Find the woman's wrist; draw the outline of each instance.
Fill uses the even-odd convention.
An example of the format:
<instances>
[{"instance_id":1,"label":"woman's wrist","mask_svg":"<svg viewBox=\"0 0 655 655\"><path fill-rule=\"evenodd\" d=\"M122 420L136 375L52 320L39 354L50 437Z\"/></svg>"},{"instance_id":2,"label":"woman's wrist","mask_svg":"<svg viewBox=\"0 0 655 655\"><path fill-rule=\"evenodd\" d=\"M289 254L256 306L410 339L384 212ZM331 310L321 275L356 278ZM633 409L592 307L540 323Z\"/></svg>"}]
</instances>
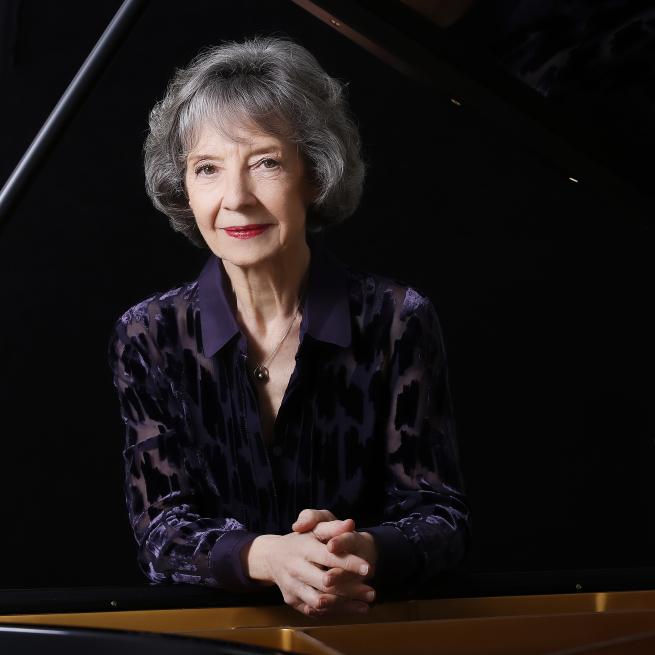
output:
<instances>
[{"instance_id":1,"label":"woman's wrist","mask_svg":"<svg viewBox=\"0 0 655 655\"><path fill-rule=\"evenodd\" d=\"M255 538L248 547L244 548L241 554L244 570L249 577L260 582L267 584L274 584L274 580L272 574L268 556L273 545L281 536L268 533Z\"/></svg>"}]
</instances>

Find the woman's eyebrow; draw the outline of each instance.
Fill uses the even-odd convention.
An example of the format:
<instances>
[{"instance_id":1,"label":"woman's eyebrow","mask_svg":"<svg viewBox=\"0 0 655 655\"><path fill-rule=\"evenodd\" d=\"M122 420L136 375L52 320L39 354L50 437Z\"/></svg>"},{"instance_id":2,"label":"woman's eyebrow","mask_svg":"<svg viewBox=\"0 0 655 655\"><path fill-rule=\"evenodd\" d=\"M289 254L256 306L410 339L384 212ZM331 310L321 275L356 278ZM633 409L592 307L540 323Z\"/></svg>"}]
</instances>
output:
<instances>
[{"instance_id":1,"label":"woman's eyebrow","mask_svg":"<svg viewBox=\"0 0 655 655\"><path fill-rule=\"evenodd\" d=\"M249 152L249 156L265 153L281 153L282 149L279 145L275 144L268 144L255 148Z\"/></svg>"},{"instance_id":2,"label":"woman's eyebrow","mask_svg":"<svg viewBox=\"0 0 655 655\"><path fill-rule=\"evenodd\" d=\"M191 156L189 156L187 161L189 162L187 163L192 163L202 159L210 159L222 161L222 158L215 155L209 154L200 154Z\"/></svg>"},{"instance_id":3,"label":"woman's eyebrow","mask_svg":"<svg viewBox=\"0 0 655 655\"><path fill-rule=\"evenodd\" d=\"M247 155L249 157L264 153L275 153L281 156L282 148L277 144L266 144L249 151ZM224 158L211 154L198 154L196 155L190 155L187 160L189 164L204 159L210 159L220 161Z\"/></svg>"}]
</instances>

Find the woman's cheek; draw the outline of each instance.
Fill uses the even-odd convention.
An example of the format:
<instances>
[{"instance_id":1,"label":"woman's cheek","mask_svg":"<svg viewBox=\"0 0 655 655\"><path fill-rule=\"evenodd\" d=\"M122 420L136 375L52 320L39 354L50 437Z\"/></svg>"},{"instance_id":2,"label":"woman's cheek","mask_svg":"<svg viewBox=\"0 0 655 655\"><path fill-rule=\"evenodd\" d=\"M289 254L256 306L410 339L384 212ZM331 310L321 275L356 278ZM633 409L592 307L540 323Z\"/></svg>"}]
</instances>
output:
<instances>
[{"instance_id":1,"label":"woman's cheek","mask_svg":"<svg viewBox=\"0 0 655 655\"><path fill-rule=\"evenodd\" d=\"M197 210L195 213L198 220L208 229L214 228L218 222L217 216L220 204L216 202L215 198L210 197L206 197L201 199L197 206Z\"/></svg>"}]
</instances>

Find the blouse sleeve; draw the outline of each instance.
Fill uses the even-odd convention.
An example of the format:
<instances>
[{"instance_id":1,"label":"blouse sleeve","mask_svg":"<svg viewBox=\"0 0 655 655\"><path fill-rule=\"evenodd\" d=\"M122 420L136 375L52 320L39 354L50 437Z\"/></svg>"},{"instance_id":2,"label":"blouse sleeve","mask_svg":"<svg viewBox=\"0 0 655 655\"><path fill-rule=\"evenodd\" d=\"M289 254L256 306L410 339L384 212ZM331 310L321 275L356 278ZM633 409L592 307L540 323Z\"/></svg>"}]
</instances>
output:
<instances>
[{"instance_id":1,"label":"blouse sleeve","mask_svg":"<svg viewBox=\"0 0 655 655\"><path fill-rule=\"evenodd\" d=\"M459 465L452 405L449 388L445 349L437 314L430 300L410 290L399 323L394 323L396 333L393 342L390 364L390 408L386 434L386 501L383 515L385 520L379 525L363 529L373 535L379 553L373 583L388 588L403 589L409 593L441 571L452 568L463 558L467 547L470 518Z\"/></svg>"},{"instance_id":2,"label":"blouse sleeve","mask_svg":"<svg viewBox=\"0 0 655 655\"><path fill-rule=\"evenodd\" d=\"M245 574L240 558L240 550L257 536L234 518L205 515L201 490L193 482L199 479L199 466L185 419L183 405L166 374L162 355L149 334L147 313L138 320L127 318L127 312L115 325L108 344L108 360L113 373L113 383L118 394L121 415L125 428L124 458L125 470L125 491L129 517L138 546L138 564L152 582L181 582L199 584L235 591L262 589L262 585Z\"/></svg>"}]
</instances>

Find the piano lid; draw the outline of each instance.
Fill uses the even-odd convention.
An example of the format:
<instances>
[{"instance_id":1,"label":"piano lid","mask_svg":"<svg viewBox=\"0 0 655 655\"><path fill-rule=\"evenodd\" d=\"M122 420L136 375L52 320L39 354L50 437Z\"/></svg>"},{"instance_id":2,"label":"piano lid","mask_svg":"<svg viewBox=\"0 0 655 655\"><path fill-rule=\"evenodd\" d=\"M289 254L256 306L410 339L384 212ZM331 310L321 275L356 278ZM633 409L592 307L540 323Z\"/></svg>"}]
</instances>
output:
<instances>
[{"instance_id":1,"label":"piano lid","mask_svg":"<svg viewBox=\"0 0 655 655\"><path fill-rule=\"evenodd\" d=\"M475 112L561 168L562 175L575 183L594 182L621 194L626 203L648 208L654 193L646 157L655 145L655 130L652 119L655 108L655 8L644 2L617 0L555 2L500 0L492 3L470 0L291 0L293 2L396 69L431 86L463 111ZM148 0L124 0L115 16L0 192L0 224L7 218L14 200L22 193L30 176L39 166L142 11Z\"/></svg>"},{"instance_id":2,"label":"piano lid","mask_svg":"<svg viewBox=\"0 0 655 655\"><path fill-rule=\"evenodd\" d=\"M655 130L652 119L655 104L655 9L648 3L617 0L556 2L501 0L493 3L471 0L397 0L391 3L368 0L292 0L297 4L393 67L430 85L464 111L474 112L515 137L558 166L572 182L595 182L624 195L626 202L649 207L653 192L646 155L655 145Z\"/></svg>"}]
</instances>

